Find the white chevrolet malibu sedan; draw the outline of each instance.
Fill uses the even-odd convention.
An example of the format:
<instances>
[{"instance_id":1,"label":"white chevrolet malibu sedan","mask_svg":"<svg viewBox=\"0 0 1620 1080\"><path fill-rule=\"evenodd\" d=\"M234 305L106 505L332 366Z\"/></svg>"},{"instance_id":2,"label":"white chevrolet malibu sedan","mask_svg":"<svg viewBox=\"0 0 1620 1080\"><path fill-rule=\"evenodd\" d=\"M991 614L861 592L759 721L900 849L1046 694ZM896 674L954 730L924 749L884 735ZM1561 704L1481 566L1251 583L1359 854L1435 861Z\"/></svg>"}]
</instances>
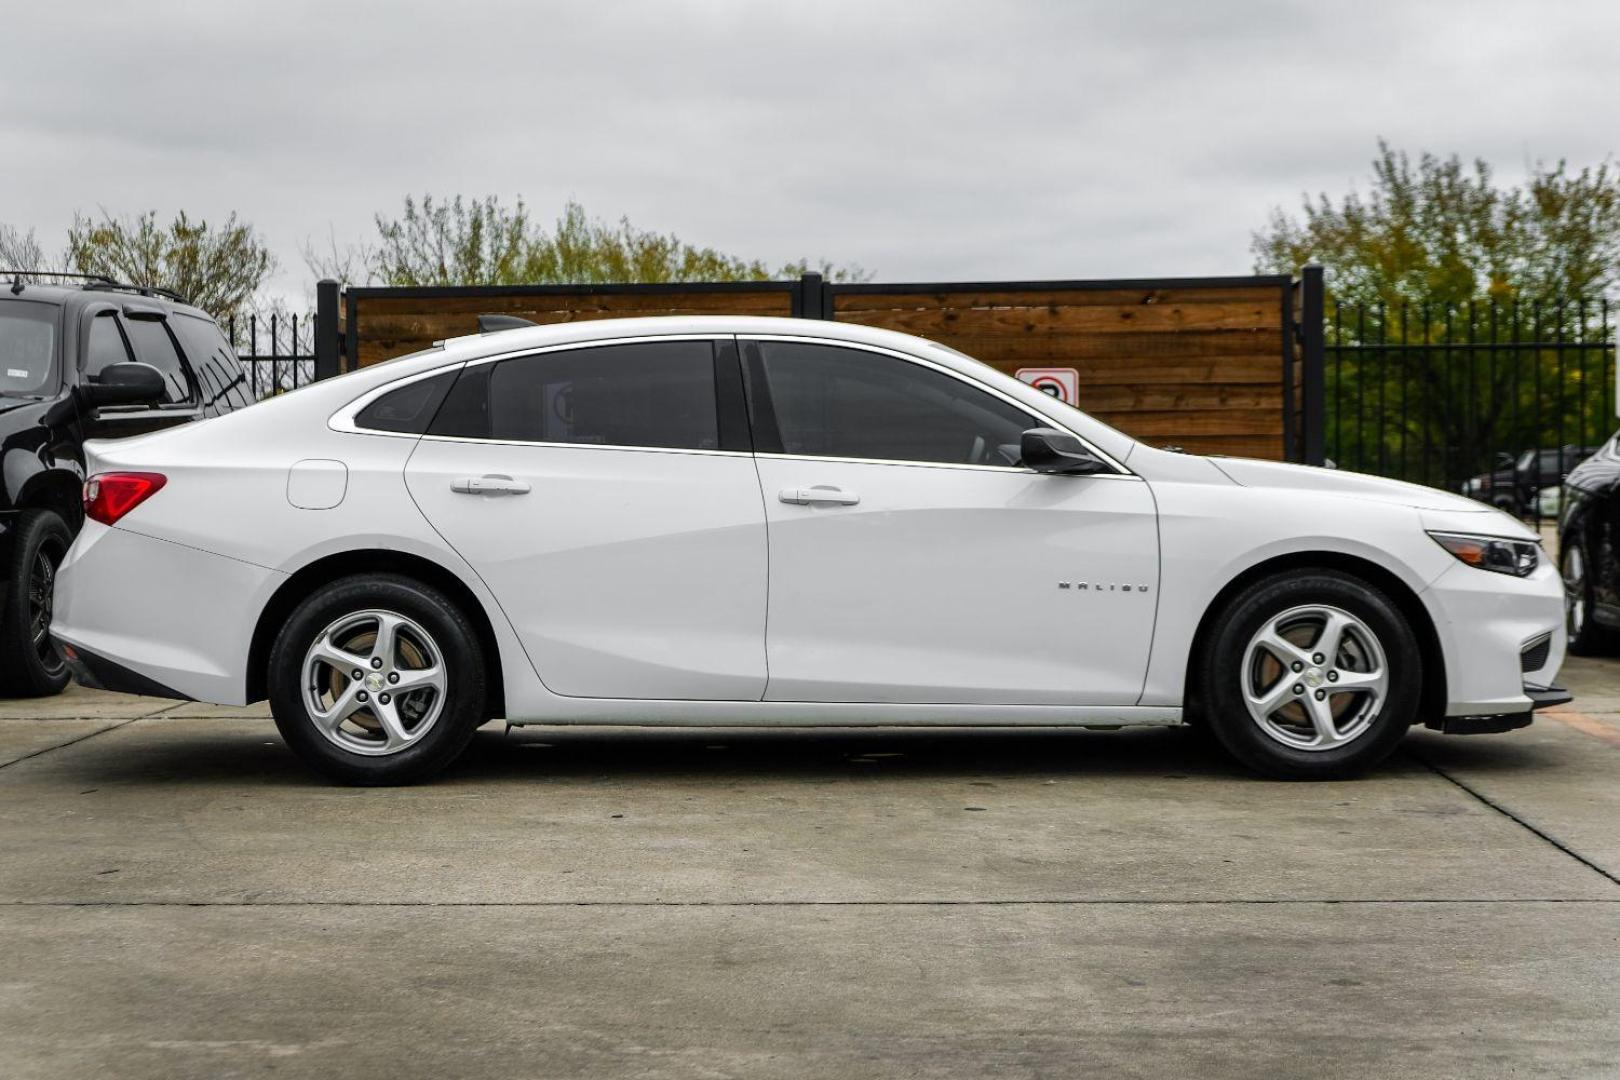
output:
<instances>
[{"instance_id":1,"label":"white chevrolet malibu sedan","mask_svg":"<svg viewBox=\"0 0 1620 1080\"><path fill-rule=\"evenodd\" d=\"M1533 708L1568 699L1552 682L1564 655L1562 584L1531 531L1493 508L1436 490L1336 471L1249 460L1208 458L1152 448L954 350L907 335L835 323L755 318L656 318L512 329L459 339L207 421L88 448L87 521L59 572L52 633L83 683L237 706L268 697L283 738L314 768L344 782L414 781L446 767L487 719L523 724L838 726L1202 726L1242 764L1277 778L1339 777L1385 758L1414 721L1451 732L1503 731L1529 723Z\"/></svg>"}]
</instances>

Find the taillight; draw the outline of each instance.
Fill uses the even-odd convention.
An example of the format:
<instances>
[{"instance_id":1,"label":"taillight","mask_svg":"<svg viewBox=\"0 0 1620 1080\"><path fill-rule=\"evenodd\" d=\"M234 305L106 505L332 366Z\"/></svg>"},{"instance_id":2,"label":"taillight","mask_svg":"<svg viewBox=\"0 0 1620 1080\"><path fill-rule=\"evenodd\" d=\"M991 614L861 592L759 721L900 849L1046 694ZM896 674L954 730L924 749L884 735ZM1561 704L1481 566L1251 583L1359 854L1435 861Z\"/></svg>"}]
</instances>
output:
<instances>
[{"instance_id":1,"label":"taillight","mask_svg":"<svg viewBox=\"0 0 1620 1080\"><path fill-rule=\"evenodd\" d=\"M86 516L105 525L112 525L165 485L167 479L163 474L143 472L116 472L92 475L84 484L83 501Z\"/></svg>"}]
</instances>

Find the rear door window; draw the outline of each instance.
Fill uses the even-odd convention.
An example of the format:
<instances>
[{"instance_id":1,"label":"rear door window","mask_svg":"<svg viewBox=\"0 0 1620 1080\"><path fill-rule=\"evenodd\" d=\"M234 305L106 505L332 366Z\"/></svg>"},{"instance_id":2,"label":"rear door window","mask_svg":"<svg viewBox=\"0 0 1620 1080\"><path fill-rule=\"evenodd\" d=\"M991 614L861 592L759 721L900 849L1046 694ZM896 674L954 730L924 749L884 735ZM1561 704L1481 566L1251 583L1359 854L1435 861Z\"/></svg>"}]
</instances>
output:
<instances>
[{"instance_id":1,"label":"rear door window","mask_svg":"<svg viewBox=\"0 0 1620 1080\"><path fill-rule=\"evenodd\" d=\"M706 340L643 342L587 347L537 354L467 368L439 412L432 434L511 441L605 446L712 450L720 448L714 344Z\"/></svg>"}]
</instances>

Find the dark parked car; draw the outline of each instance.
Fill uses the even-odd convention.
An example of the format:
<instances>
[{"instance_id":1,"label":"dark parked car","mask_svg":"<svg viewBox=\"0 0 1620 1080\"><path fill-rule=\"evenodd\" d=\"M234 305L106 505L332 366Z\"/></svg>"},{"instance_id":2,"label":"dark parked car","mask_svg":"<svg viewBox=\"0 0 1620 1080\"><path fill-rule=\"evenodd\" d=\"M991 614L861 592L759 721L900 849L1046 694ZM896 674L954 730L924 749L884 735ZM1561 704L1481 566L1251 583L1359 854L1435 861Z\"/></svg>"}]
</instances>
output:
<instances>
[{"instance_id":1,"label":"dark parked car","mask_svg":"<svg viewBox=\"0 0 1620 1080\"><path fill-rule=\"evenodd\" d=\"M48 638L55 572L81 524L85 439L132 435L226 412L253 402L239 360L212 318L174 294L90 277L74 284L45 283L71 276L0 270L0 693L16 696L52 694L64 689L70 674Z\"/></svg>"},{"instance_id":2,"label":"dark parked car","mask_svg":"<svg viewBox=\"0 0 1620 1080\"><path fill-rule=\"evenodd\" d=\"M1471 478L1464 483L1461 490L1464 495L1488 503L1516 516L1524 516L1535 504L1536 495L1541 489L1558 485L1564 476L1598 449L1591 446L1566 445L1561 448L1525 450L1515 459L1505 454L1499 455L1498 468Z\"/></svg>"},{"instance_id":3,"label":"dark parked car","mask_svg":"<svg viewBox=\"0 0 1620 1080\"><path fill-rule=\"evenodd\" d=\"M1566 624L1571 652L1587 656L1613 652L1620 643L1620 492L1620 433L1569 474L1563 485L1558 527L1560 563L1566 589Z\"/></svg>"}]
</instances>

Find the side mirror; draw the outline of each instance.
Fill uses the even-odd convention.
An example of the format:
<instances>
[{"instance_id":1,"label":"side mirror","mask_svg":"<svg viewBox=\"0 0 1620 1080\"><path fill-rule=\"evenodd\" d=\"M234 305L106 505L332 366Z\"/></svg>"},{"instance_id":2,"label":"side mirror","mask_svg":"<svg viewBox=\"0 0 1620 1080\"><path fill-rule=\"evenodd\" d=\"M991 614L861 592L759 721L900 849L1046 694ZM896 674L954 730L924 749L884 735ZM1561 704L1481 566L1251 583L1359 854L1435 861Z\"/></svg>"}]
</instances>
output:
<instances>
[{"instance_id":1,"label":"side mirror","mask_svg":"<svg viewBox=\"0 0 1620 1080\"><path fill-rule=\"evenodd\" d=\"M109 365L93 378L80 385L81 398L92 407L112 405L155 405L163 402L167 395L167 387L163 375L153 366L138 362L122 362Z\"/></svg>"},{"instance_id":2,"label":"side mirror","mask_svg":"<svg viewBox=\"0 0 1620 1080\"><path fill-rule=\"evenodd\" d=\"M1084 446L1078 438L1069 433L1050 428L1036 428L1022 432L1020 446L1023 465L1038 472L1074 474L1093 474L1106 471L1109 466Z\"/></svg>"}]
</instances>

